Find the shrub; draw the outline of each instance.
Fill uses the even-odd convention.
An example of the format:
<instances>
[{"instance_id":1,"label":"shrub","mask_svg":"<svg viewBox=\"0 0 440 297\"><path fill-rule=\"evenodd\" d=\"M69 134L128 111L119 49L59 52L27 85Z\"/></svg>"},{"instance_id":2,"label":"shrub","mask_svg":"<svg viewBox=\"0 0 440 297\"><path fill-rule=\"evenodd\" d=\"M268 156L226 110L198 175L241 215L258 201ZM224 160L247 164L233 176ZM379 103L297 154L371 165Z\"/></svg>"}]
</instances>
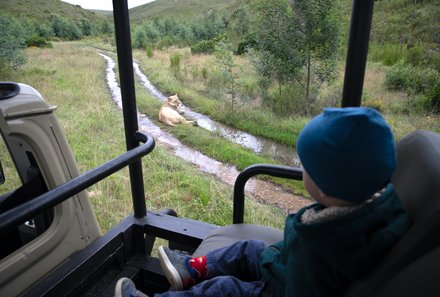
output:
<instances>
[{"instance_id":1,"label":"shrub","mask_svg":"<svg viewBox=\"0 0 440 297\"><path fill-rule=\"evenodd\" d=\"M0 70L6 71L6 68L17 69L22 65L26 63L26 59L27 59L23 50L25 46L25 38L24 34L23 29L18 21L14 18L0 13L0 28L2 28L0 31Z\"/></svg>"},{"instance_id":2,"label":"shrub","mask_svg":"<svg viewBox=\"0 0 440 297\"><path fill-rule=\"evenodd\" d=\"M384 83L385 85L388 89L397 90L404 90L409 87L410 82L411 78L411 74L408 70L410 69L404 64L403 60L401 60L397 63L386 72L386 75Z\"/></svg>"},{"instance_id":3,"label":"shrub","mask_svg":"<svg viewBox=\"0 0 440 297\"><path fill-rule=\"evenodd\" d=\"M199 42L191 47L191 53L193 54L197 54L202 53L211 54L215 52L215 41L211 40L203 40Z\"/></svg>"},{"instance_id":4,"label":"shrub","mask_svg":"<svg viewBox=\"0 0 440 297\"><path fill-rule=\"evenodd\" d=\"M206 79L208 78L209 74L208 69L205 67L203 67L202 70L202 75L203 79L207 80Z\"/></svg>"},{"instance_id":5,"label":"shrub","mask_svg":"<svg viewBox=\"0 0 440 297\"><path fill-rule=\"evenodd\" d=\"M437 70L425 67L414 66L405 64L403 61L400 61L387 71L385 79L385 86L390 89L401 90L409 94L422 94L427 96L430 102L432 107L438 107L440 102L440 74Z\"/></svg>"},{"instance_id":6,"label":"shrub","mask_svg":"<svg viewBox=\"0 0 440 297\"><path fill-rule=\"evenodd\" d=\"M146 49L146 53L149 58L152 58L154 55L153 48L151 46L147 46Z\"/></svg>"},{"instance_id":7,"label":"shrub","mask_svg":"<svg viewBox=\"0 0 440 297\"><path fill-rule=\"evenodd\" d=\"M54 46L49 42L47 42L47 40L39 36L34 36L26 40L26 43L28 47L32 46L44 48L51 48Z\"/></svg>"},{"instance_id":8,"label":"shrub","mask_svg":"<svg viewBox=\"0 0 440 297\"><path fill-rule=\"evenodd\" d=\"M440 80L437 80L437 81L432 87L429 91L427 95L429 102L430 106L435 109L435 111L439 112L440 110Z\"/></svg>"},{"instance_id":9,"label":"shrub","mask_svg":"<svg viewBox=\"0 0 440 297\"><path fill-rule=\"evenodd\" d=\"M378 62L382 62L384 65L391 66L395 64L401 60L405 60L408 54L408 50L402 45L386 43L382 45L374 44L370 46L369 52L369 56L372 61Z\"/></svg>"},{"instance_id":10,"label":"shrub","mask_svg":"<svg viewBox=\"0 0 440 297\"><path fill-rule=\"evenodd\" d=\"M170 67L173 71L176 78L180 79L180 72L181 66L180 64L181 58L180 54L176 53L175 53L170 56Z\"/></svg>"},{"instance_id":11,"label":"shrub","mask_svg":"<svg viewBox=\"0 0 440 297\"><path fill-rule=\"evenodd\" d=\"M170 36L164 36L164 37L160 39L160 40L157 44L157 48L160 49L166 48L170 47L175 44L175 40Z\"/></svg>"},{"instance_id":12,"label":"shrub","mask_svg":"<svg viewBox=\"0 0 440 297\"><path fill-rule=\"evenodd\" d=\"M180 54L176 53L175 53L170 56L170 67L173 69L180 70L180 62L181 58Z\"/></svg>"},{"instance_id":13,"label":"shrub","mask_svg":"<svg viewBox=\"0 0 440 297\"><path fill-rule=\"evenodd\" d=\"M380 112L383 112L385 109L385 103L383 99L384 98L378 98L374 99L368 99L363 101L362 106L369 107L375 109Z\"/></svg>"}]
</instances>

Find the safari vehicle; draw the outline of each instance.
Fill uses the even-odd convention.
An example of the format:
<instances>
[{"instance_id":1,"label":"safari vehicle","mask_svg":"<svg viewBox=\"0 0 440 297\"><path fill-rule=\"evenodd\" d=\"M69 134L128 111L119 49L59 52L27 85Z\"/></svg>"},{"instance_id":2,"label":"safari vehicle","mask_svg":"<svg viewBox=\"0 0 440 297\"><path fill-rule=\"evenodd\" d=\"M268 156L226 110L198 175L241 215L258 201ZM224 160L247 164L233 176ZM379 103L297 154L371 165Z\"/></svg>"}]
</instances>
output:
<instances>
[{"instance_id":1,"label":"safari vehicle","mask_svg":"<svg viewBox=\"0 0 440 297\"><path fill-rule=\"evenodd\" d=\"M231 225L223 227L179 217L171 210L156 212L146 211L141 157L154 150L154 140L149 136L138 132L127 1L113 0L114 15L126 138L127 152L83 174L79 174L70 149L54 114L54 108L45 102L36 89L20 83L4 82L0 84L0 130L22 183L22 187L0 197L0 296L113 296L116 281L121 277L130 277L140 290L150 294L167 290L169 286L156 258L151 255L153 244L156 238L168 240L170 246L198 254L243 238L257 238L272 243L282 238L282 232L268 227L243 224L244 202L244 186L249 178L258 174L265 174L292 179L301 179L302 173L300 168L259 164L249 167L239 174L234 187L234 210ZM437 279L440 265L440 135L426 131L418 131L402 139L398 145L398 168L393 181L413 221L413 226L373 271L352 285L343 296L440 296L440 283ZM125 166L129 166L134 213L102 236L85 189ZM343 107L360 105L374 0L353 0L350 34L342 102ZM1 174L3 180L8 178L6 171Z\"/></svg>"}]
</instances>

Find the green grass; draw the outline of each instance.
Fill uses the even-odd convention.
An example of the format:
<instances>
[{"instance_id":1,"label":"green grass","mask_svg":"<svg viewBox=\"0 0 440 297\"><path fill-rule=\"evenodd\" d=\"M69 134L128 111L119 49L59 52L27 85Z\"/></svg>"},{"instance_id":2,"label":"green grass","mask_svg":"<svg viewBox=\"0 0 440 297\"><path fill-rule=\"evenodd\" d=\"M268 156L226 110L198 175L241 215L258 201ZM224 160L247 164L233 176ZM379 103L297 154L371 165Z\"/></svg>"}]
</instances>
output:
<instances>
[{"instance_id":1,"label":"green grass","mask_svg":"<svg viewBox=\"0 0 440 297\"><path fill-rule=\"evenodd\" d=\"M173 127L166 126L158 121L158 112L162 103L150 95L138 84L136 92L138 101L139 110L146 115L157 125L163 130L167 131L176 137L186 145L193 148L214 159L235 166L239 171L251 165L259 163L281 164L272 158L257 155L248 149L244 148L237 144L231 142L220 137L215 132L211 132L199 127L188 125L181 125ZM307 195L302 182L269 177L261 175L260 179L268 180L280 185L284 188L293 192L299 195Z\"/></svg>"},{"instance_id":2,"label":"green grass","mask_svg":"<svg viewBox=\"0 0 440 297\"><path fill-rule=\"evenodd\" d=\"M133 22L142 22L146 20L153 20L153 18L162 18L167 17L183 21L202 17L207 15L211 9L215 9L219 11L227 12L231 11L231 7L239 1L235 0L224 0L224 1L208 0L174 1L176 0L157 0L138 7L136 7L130 10L130 17Z\"/></svg>"},{"instance_id":3,"label":"green grass","mask_svg":"<svg viewBox=\"0 0 440 297\"><path fill-rule=\"evenodd\" d=\"M252 104L247 108L241 108L233 112L228 108L228 104L217 99L205 95L209 92L209 85L205 84L201 88L199 80L193 79L187 79L183 82L178 80L174 75L169 66L169 55L163 52L159 53L158 57L148 58L145 51L136 50L134 53L135 58L139 61L142 69L146 74L152 83L165 94L171 94L178 93L180 99L186 104L192 107L194 110L209 116L213 119L254 135L270 139L289 146L294 147L298 133L306 123L305 117L279 117L264 109ZM210 74L216 71L212 60L209 56L204 60L199 63L206 63L204 66ZM183 67L190 68L192 56L185 53L186 49L182 55L184 58L182 63L189 63ZM255 75L255 73L247 71L246 75L250 76Z\"/></svg>"},{"instance_id":4,"label":"green grass","mask_svg":"<svg viewBox=\"0 0 440 297\"><path fill-rule=\"evenodd\" d=\"M24 17L28 17L37 21L41 24L49 24L51 15L58 15L66 19L68 19L78 23L83 19L87 19L94 24L100 24L105 18L100 15L88 10L83 9L79 6L70 4L59 0L42 0L38 1L16 0L2 0L0 3L0 11L5 12L19 19Z\"/></svg>"},{"instance_id":5,"label":"green grass","mask_svg":"<svg viewBox=\"0 0 440 297\"><path fill-rule=\"evenodd\" d=\"M19 72L13 73L0 79L26 83L36 88L49 103L58 106L56 114L70 144L80 171L84 172L103 163L125 151L125 147L122 115L111 100L105 80L105 61L97 54L96 50L79 42L56 42L53 49L30 48L25 50L30 60ZM148 209L157 210L165 208L174 208L180 216L222 225L232 223L232 188L209 175L203 174L196 168L175 156L161 146L157 146L154 151L143 159L146 201ZM128 170L125 168L88 189L91 197L91 202L101 228L105 232L132 212ZM267 225L282 228L285 212L277 208L260 204L247 199L245 218L247 222ZM11 165L2 164L9 169Z\"/></svg>"}]
</instances>

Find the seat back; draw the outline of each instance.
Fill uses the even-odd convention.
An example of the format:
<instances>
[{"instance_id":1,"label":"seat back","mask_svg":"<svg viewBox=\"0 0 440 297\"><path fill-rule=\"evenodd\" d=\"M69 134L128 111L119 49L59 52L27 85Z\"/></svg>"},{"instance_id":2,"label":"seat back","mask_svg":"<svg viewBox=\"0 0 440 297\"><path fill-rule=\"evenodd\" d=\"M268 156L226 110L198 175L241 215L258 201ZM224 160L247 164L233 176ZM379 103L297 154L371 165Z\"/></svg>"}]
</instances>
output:
<instances>
[{"instance_id":1,"label":"seat back","mask_svg":"<svg viewBox=\"0 0 440 297\"><path fill-rule=\"evenodd\" d=\"M413 272L420 271L420 265L416 265L419 259L425 258L434 249L440 246L440 238L439 234L440 224L440 134L425 131L415 131L404 138L397 144L397 168L392 181L412 221L412 227L382 260L374 270L364 277L356 282L345 292L344 296L379 296L382 288L387 288L387 292L409 294L403 283L404 278L395 277L406 270L405 275L409 276L408 268L414 264L418 268ZM439 261L425 261L422 263L439 263ZM417 275L413 275L415 280Z\"/></svg>"}]
</instances>

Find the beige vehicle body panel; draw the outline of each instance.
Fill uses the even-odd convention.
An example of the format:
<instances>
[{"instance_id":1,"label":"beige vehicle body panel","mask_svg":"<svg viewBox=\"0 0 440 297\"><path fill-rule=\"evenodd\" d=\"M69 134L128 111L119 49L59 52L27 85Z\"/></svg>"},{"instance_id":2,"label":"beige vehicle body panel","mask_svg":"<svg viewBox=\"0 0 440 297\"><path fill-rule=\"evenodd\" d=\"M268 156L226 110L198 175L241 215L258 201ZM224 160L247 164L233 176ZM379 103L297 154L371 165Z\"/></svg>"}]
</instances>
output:
<instances>
[{"instance_id":1,"label":"beige vehicle body panel","mask_svg":"<svg viewBox=\"0 0 440 297\"><path fill-rule=\"evenodd\" d=\"M4 258L0 260L0 296L15 296L24 291L32 284L66 259L73 253L84 248L100 236L100 230L90 204L88 194L84 191L55 207L53 221L49 228L41 235ZM4 138L9 138L16 148L32 153L44 178L49 189L53 188L79 175L79 173L70 148L59 124L53 113L56 108L46 103L38 92L30 86L19 84L20 91L17 96L0 101L0 127L4 134Z\"/></svg>"}]
</instances>

